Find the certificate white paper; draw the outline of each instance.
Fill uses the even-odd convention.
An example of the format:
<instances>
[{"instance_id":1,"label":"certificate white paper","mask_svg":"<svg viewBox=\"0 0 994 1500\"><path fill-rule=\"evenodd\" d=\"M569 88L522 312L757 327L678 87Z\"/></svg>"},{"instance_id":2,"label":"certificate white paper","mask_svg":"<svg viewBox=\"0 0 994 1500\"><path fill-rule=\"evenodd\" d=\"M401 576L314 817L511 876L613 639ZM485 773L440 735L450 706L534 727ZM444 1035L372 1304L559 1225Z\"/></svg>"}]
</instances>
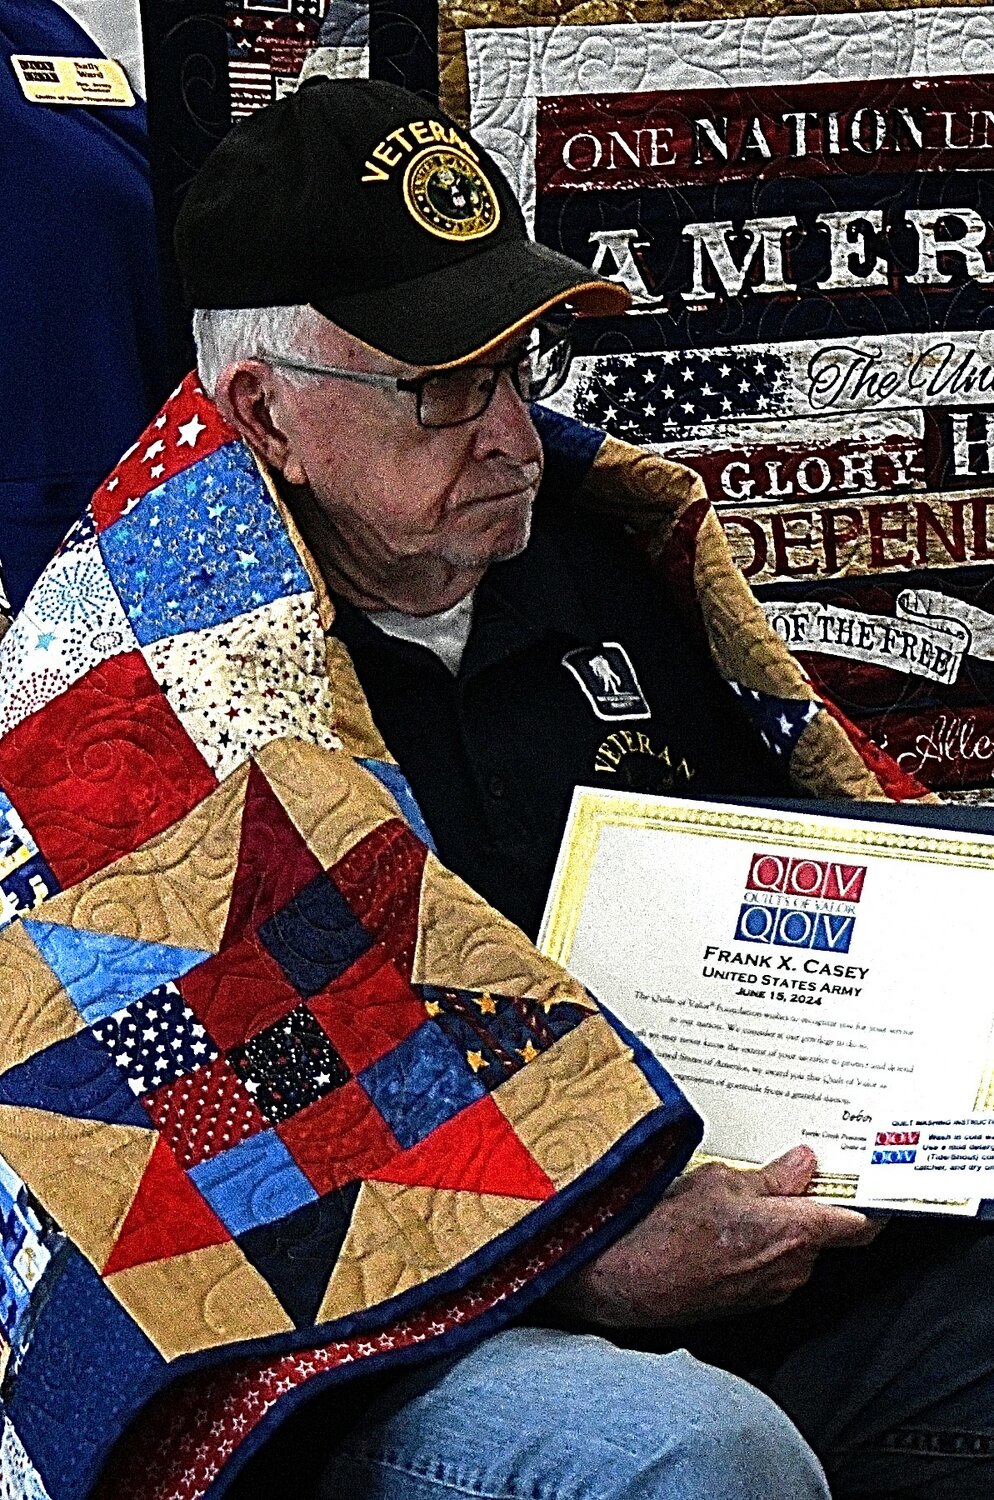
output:
<instances>
[{"instance_id":1,"label":"certificate white paper","mask_svg":"<svg viewBox=\"0 0 994 1500\"><path fill-rule=\"evenodd\" d=\"M643 1040L680 1082L706 1120L705 1155L755 1165L802 1141L816 1150L819 1167L814 1192L850 1202L878 1122L905 1115L946 1117L994 1110L990 934L994 918L994 837L798 813L577 789L557 867L539 945L583 982Z\"/></svg>"}]
</instances>

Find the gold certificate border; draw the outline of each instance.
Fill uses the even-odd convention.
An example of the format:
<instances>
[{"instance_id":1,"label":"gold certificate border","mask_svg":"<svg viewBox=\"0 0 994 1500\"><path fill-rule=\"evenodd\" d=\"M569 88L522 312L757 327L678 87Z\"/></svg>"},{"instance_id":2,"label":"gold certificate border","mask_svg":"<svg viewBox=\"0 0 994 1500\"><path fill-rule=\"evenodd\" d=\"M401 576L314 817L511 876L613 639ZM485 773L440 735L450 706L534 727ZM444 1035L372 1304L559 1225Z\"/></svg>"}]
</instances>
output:
<instances>
[{"instance_id":1,"label":"gold certificate border","mask_svg":"<svg viewBox=\"0 0 994 1500\"><path fill-rule=\"evenodd\" d=\"M994 837L949 835L938 837L934 831L848 820L712 804L705 805L629 793L578 788L574 797L538 945L541 951L567 969L580 917L603 830L610 827L635 827L695 836L719 836L743 842L762 840L766 845L821 852L860 852L881 857L930 864L994 870ZM807 1192L815 1197L856 1198L857 1174L816 1174ZM994 1111L994 1021L974 1105L975 1112ZM757 1167L758 1163L697 1152L691 1167L715 1160L743 1169Z\"/></svg>"}]
</instances>

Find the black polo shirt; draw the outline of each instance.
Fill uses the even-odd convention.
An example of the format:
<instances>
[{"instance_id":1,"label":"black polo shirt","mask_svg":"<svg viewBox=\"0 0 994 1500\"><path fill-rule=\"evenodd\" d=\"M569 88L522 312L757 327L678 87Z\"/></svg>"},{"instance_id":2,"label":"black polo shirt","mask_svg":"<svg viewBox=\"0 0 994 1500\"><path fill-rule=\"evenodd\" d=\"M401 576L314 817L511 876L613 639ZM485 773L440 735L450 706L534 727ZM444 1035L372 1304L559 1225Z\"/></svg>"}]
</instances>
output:
<instances>
[{"instance_id":1,"label":"black polo shirt","mask_svg":"<svg viewBox=\"0 0 994 1500\"><path fill-rule=\"evenodd\" d=\"M537 518L530 544L520 557L491 567L476 590L472 627L457 677L426 647L388 636L367 617L340 599L333 629L347 646L379 730L409 780L444 862L532 937L537 933L574 787L581 785L679 795L781 796L791 794L782 765L767 750L712 664L707 648L682 622L635 548L606 523L587 518Z\"/></svg>"}]
</instances>

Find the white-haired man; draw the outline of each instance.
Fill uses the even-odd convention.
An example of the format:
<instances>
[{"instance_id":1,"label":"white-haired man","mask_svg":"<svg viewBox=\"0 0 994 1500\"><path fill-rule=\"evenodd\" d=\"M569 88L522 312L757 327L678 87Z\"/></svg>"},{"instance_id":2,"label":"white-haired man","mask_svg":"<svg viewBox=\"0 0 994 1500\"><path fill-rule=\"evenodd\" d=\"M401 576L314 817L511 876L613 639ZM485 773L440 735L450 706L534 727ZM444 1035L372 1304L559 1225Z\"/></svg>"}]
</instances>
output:
<instances>
[{"instance_id":1,"label":"white-haired man","mask_svg":"<svg viewBox=\"0 0 994 1500\"><path fill-rule=\"evenodd\" d=\"M206 392L271 473L335 601L335 631L351 652L375 719L415 789L443 860L534 932L568 792L610 730L588 696L629 686L653 711L623 703L617 728L637 718L651 765L669 786L683 784L734 792L783 790L784 779L711 666L647 583L640 590L639 634L668 631L676 648L635 674L630 658L646 644L614 631L624 658L606 662L613 682L599 683L595 666L603 636L585 619L566 669L560 633L574 622L554 620L551 667L546 632L536 626L541 666L518 649L536 641L505 639L500 567L549 562L558 544L532 516L543 472L543 447L527 404L564 376L571 316L624 311L628 293L529 241L511 190L482 150L434 109L388 86L313 83L231 135L203 170L181 212L176 238ZM641 1355L547 1329L520 1329L486 1342L467 1358L393 1382L326 1460L319 1491L418 1494L461 1485L489 1494L566 1493L769 1497L820 1493L820 1482L769 1409L745 1416L754 1396L683 1354ZM748 1177L715 1167L689 1177L659 1211L561 1294L572 1316L618 1326L674 1323L781 1299L802 1282L822 1246L862 1243L871 1233L863 1216L798 1197L814 1165L803 1149ZM461 691L476 639L485 636L513 690L535 697L575 753L546 755L556 795L544 795L540 759L523 746L545 827L526 854L469 808L465 785L483 773L456 762L454 740L427 698L416 716L362 649L366 633L402 653L398 670L420 694L426 672L444 690ZM489 806L520 819L522 802L490 772ZM542 596L558 610L567 585L546 573ZM407 764L420 741L434 770L422 777ZM272 1445L277 1471L298 1440ZM244 1481L251 1492L264 1484L258 1464ZM467 851L489 849L489 873ZM459 202L442 173L458 174ZM666 1413L657 1432L650 1410Z\"/></svg>"},{"instance_id":2,"label":"white-haired man","mask_svg":"<svg viewBox=\"0 0 994 1500\"><path fill-rule=\"evenodd\" d=\"M694 475L536 407L568 370L570 317L624 312L627 292L531 242L512 192L485 151L434 107L386 84L315 80L231 132L197 178L177 223L177 248L200 347L202 387L188 379L103 487L2 647L0 814L42 909L15 893L0 944L0 1076L2 1154L47 1268L15 1317L4 1387L4 1453L17 1440L54 1500L78 1500L126 1425L108 1482L152 1496L203 1496L248 1434L259 1451L239 1481L243 1494L424 1499L452 1490L505 1500L799 1500L828 1494L819 1461L769 1394L682 1348L697 1323L728 1364L715 1319L761 1337L748 1311L791 1302L823 1250L851 1250L874 1238L865 1216L803 1196L815 1163L804 1147L748 1174L713 1164L672 1183L699 1136L699 1121L661 1066L531 944L570 796L577 781L743 796L784 793L789 779L822 794L920 796L920 789L825 708L747 593ZM909 1476L929 1498L986 1494L990 1339L972 1301L961 1308L963 1256L844 1308L842 1266L830 1273L831 1318L743 1362L800 1422L846 1498L863 1487L894 1496ZM66 1460L66 1397L87 1406L90 1442L78 1465ZM674 563L669 589L628 536L631 524ZM329 1388L261 1444L293 1401L320 1379ZM859 1277L874 1249L835 1255ZM971 1286L985 1271L987 1241L975 1238ZM765 745L742 705L770 718ZM871 1327L859 1382L850 1355Z\"/></svg>"},{"instance_id":3,"label":"white-haired man","mask_svg":"<svg viewBox=\"0 0 994 1500\"><path fill-rule=\"evenodd\" d=\"M412 785L444 861L534 936L572 786L583 781L698 794L783 794L789 783L623 536L589 517L563 516L539 498L544 456L532 402L564 378L571 316L623 311L626 294L528 240L512 195L487 155L435 111L378 84L346 90L311 85L218 153L189 198L176 232L205 385L224 416L269 469L335 601L334 636L347 647L375 720ZM673 1456L689 1409L715 1411L705 1372L678 1353L651 1357L548 1331L521 1329L483 1344L470 1356L392 1383L334 1444L320 1406L305 1420L320 1494L426 1495L453 1486L491 1495L521 1494L801 1495L812 1481L768 1465L761 1480L718 1442L712 1458ZM860 1216L802 1198L814 1159L800 1148L755 1175L711 1167L684 1180L637 1229L562 1289L556 1303L569 1321L615 1328L679 1326L781 1301L806 1280L821 1248L865 1243L873 1233ZM303 1451L300 1432L270 1447L270 1483L290 1453ZM265 1485L265 1454L249 1472L249 1488ZM862 1460L841 1464L849 1493ZM733 1412L741 1391L716 1395ZM441 172L459 176L458 200ZM770 1438L748 1438L754 1456Z\"/></svg>"}]
</instances>

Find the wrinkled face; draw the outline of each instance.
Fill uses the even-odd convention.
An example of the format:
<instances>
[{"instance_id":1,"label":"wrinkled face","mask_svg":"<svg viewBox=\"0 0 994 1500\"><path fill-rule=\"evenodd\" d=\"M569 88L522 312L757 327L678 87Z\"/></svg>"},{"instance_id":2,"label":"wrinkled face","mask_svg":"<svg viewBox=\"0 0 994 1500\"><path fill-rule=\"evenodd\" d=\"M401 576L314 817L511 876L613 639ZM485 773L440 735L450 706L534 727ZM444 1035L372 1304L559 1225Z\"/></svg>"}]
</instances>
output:
<instances>
[{"instance_id":1,"label":"wrinkled face","mask_svg":"<svg viewBox=\"0 0 994 1500\"><path fill-rule=\"evenodd\" d=\"M481 571L491 562L518 554L527 543L531 509L542 471L542 448L526 407L506 375L500 379L489 407L479 418L459 427L425 430L417 424L415 395L330 378L310 377L302 385L285 384L280 396L281 422L289 442L282 472L291 484L307 485L322 515L357 568L366 560L373 571L430 575L434 569ZM389 360L323 320L305 361L410 378L426 372ZM505 359L524 343L518 333L487 356L494 362Z\"/></svg>"}]
</instances>

